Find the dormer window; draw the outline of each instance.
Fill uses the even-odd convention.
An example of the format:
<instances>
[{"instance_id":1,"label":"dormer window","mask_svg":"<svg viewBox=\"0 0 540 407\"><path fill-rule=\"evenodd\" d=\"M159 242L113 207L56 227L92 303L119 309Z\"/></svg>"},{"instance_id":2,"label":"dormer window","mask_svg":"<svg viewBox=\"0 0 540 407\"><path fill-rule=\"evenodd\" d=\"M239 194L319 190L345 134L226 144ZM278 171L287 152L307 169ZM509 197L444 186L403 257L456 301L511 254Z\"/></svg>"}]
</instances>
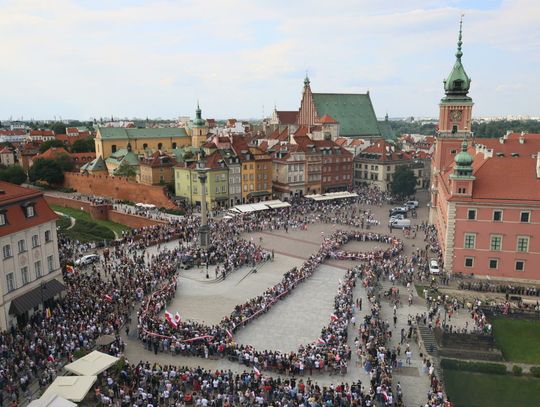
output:
<instances>
[{"instance_id":1,"label":"dormer window","mask_svg":"<svg viewBox=\"0 0 540 407\"><path fill-rule=\"evenodd\" d=\"M0 213L0 226L3 226L7 224L7 220L6 215L5 213Z\"/></svg>"},{"instance_id":2,"label":"dormer window","mask_svg":"<svg viewBox=\"0 0 540 407\"><path fill-rule=\"evenodd\" d=\"M22 208L24 212L26 218L30 218L35 216L36 215L34 205L36 204L32 203L27 203L22 205Z\"/></svg>"}]
</instances>

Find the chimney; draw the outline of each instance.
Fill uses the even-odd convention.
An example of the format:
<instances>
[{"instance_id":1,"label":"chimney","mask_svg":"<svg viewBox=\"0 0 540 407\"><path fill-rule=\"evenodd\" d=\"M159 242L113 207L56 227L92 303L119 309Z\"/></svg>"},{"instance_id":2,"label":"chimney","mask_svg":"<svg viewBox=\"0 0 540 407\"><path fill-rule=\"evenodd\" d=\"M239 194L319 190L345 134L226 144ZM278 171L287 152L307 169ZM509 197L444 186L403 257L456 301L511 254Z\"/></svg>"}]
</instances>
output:
<instances>
[{"instance_id":1,"label":"chimney","mask_svg":"<svg viewBox=\"0 0 540 407\"><path fill-rule=\"evenodd\" d=\"M500 137L499 140L500 144L504 144L506 137L507 136L502 136L504 137Z\"/></svg>"},{"instance_id":2,"label":"chimney","mask_svg":"<svg viewBox=\"0 0 540 407\"><path fill-rule=\"evenodd\" d=\"M537 160L536 167L536 175L540 180L540 152L538 152L536 156Z\"/></svg>"},{"instance_id":3,"label":"chimney","mask_svg":"<svg viewBox=\"0 0 540 407\"><path fill-rule=\"evenodd\" d=\"M525 142L525 133L523 132L521 132L521 134L519 138L519 142L520 144L524 144Z\"/></svg>"}]
</instances>

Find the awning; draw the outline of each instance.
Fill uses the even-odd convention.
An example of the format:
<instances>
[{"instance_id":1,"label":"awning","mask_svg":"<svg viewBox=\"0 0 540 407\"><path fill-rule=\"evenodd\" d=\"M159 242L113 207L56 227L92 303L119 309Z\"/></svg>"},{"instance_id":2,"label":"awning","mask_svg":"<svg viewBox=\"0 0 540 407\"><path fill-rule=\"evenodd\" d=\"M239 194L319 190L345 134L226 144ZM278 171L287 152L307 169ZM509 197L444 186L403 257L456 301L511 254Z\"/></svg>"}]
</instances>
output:
<instances>
[{"instance_id":1,"label":"awning","mask_svg":"<svg viewBox=\"0 0 540 407\"><path fill-rule=\"evenodd\" d=\"M20 315L46 301L52 298L56 295L62 292L65 288L64 284L55 279L53 279L45 282L33 289L12 300L9 310L9 314Z\"/></svg>"},{"instance_id":2,"label":"awning","mask_svg":"<svg viewBox=\"0 0 540 407\"><path fill-rule=\"evenodd\" d=\"M49 397L52 395L57 395L69 400L76 402L81 402L85 397L97 379L97 376L58 376L55 380L47 389L41 398Z\"/></svg>"},{"instance_id":3,"label":"awning","mask_svg":"<svg viewBox=\"0 0 540 407\"><path fill-rule=\"evenodd\" d=\"M108 369L117 362L119 358L97 351L93 351L87 355L65 366L66 370L80 376L90 376L97 375Z\"/></svg>"},{"instance_id":4,"label":"awning","mask_svg":"<svg viewBox=\"0 0 540 407\"><path fill-rule=\"evenodd\" d=\"M271 194L271 192L265 191L256 191L258 192L253 192L248 194L248 196L252 197L256 197L267 196Z\"/></svg>"},{"instance_id":5,"label":"awning","mask_svg":"<svg viewBox=\"0 0 540 407\"><path fill-rule=\"evenodd\" d=\"M27 407L75 407L78 405L58 395L54 394L50 394L49 396L44 396L38 399L31 402Z\"/></svg>"}]
</instances>

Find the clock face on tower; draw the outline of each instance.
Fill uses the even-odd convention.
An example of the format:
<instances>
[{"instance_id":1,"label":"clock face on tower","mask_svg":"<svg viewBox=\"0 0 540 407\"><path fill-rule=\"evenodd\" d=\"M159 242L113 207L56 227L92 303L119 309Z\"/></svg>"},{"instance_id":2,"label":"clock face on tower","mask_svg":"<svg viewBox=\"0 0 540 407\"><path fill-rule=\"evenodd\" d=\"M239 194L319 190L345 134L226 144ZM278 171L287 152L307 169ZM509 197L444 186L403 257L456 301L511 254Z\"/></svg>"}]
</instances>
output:
<instances>
[{"instance_id":1,"label":"clock face on tower","mask_svg":"<svg viewBox=\"0 0 540 407\"><path fill-rule=\"evenodd\" d=\"M453 110L451 111L450 112L450 117L453 122L457 122L461 121L462 117L462 111L460 110Z\"/></svg>"}]
</instances>

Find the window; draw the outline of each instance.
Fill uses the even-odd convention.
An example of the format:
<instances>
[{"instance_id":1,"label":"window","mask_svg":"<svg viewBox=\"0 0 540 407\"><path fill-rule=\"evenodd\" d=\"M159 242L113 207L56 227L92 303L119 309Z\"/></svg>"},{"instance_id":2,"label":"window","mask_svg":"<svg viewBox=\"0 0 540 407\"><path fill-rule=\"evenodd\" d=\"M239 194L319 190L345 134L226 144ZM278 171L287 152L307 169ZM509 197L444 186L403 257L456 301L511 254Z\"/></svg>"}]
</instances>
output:
<instances>
[{"instance_id":1,"label":"window","mask_svg":"<svg viewBox=\"0 0 540 407\"><path fill-rule=\"evenodd\" d=\"M117 151L117 146L113 144L111 147L111 152L114 153Z\"/></svg>"},{"instance_id":2,"label":"window","mask_svg":"<svg viewBox=\"0 0 540 407\"><path fill-rule=\"evenodd\" d=\"M22 239L18 241L18 252L21 253L26 251L26 244L25 240L22 240Z\"/></svg>"},{"instance_id":3,"label":"window","mask_svg":"<svg viewBox=\"0 0 540 407\"><path fill-rule=\"evenodd\" d=\"M30 205L25 208L25 213L27 218L33 217L35 216L35 212L34 207L33 205Z\"/></svg>"},{"instance_id":4,"label":"window","mask_svg":"<svg viewBox=\"0 0 540 407\"><path fill-rule=\"evenodd\" d=\"M14 290L15 288L15 284L14 277L13 273L8 273L6 276L6 283L7 291L10 292Z\"/></svg>"},{"instance_id":5,"label":"window","mask_svg":"<svg viewBox=\"0 0 540 407\"><path fill-rule=\"evenodd\" d=\"M39 240L38 235L33 235L31 239L32 243L32 247L34 248L38 246L39 246Z\"/></svg>"},{"instance_id":6,"label":"window","mask_svg":"<svg viewBox=\"0 0 540 407\"><path fill-rule=\"evenodd\" d=\"M11 246L8 244L3 246L3 257L4 259L8 258L12 256L11 251Z\"/></svg>"},{"instance_id":7,"label":"window","mask_svg":"<svg viewBox=\"0 0 540 407\"><path fill-rule=\"evenodd\" d=\"M473 267L474 263L474 258L470 257L466 257L465 260L465 267L469 268Z\"/></svg>"},{"instance_id":8,"label":"window","mask_svg":"<svg viewBox=\"0 0 540 407\"><path fill-rule=\"evenodd\" d=\"M517 239L517 246L516 251L519 252L528 252L529 241L529 237L523 236L519 236Z\"/></svg>"},{"instance_id":9,"label":"window","mask_svg":"<svg viewBox=\"0 0 540 407\"><path fill-rule=\"evenodd\" d=\"M476 220L476 209L469 209L468 212L467 219L470 220Z\"/></svg>"},{"instance_id":10,"label":"window","mask_svg":"<svg viewBox=\"0 0 540 407\"><path fill-rule=\"evenodd\" d=\"M7 221L6 222L6 217L5 213L0 213L0 226L6 225Z\"/></svg>"},{"instance_id":11,"label":"window","mask_svg":"<svg viewBox=\"0 0 540 407\"><path fill-rule=\"evenodd\" d=\"M28 268L29 267L25 267L27 266L21 268L22 284L25 285L29 283Z\"/></svg>"},{"instance_id":12,"label":"window","mask_svg":"<svg viewBox=\"0 0 540 407\"><path fill-rule=\"evenodd\" d=\"M39 260L34 263L34 269L36 277L36 278L40 278L42 275L42 270L41 261Z\"/></svg>"},{"instance_id":13,"label":"window","mask_svg":"<svg viewBox=\"0 0 540 407\"><path fill-rule=\"evenodd\" d=\"M47 257L48 272L51 273L54 269L54 260L53 255L51 255Z\"/></svg>"},{"instance_id":14,"label":"window","mask_svg":"<svg viewBox=\"0 0 540 407\"><path fill-rule=\"evenodd\" d=\"M163 145L162 143L158 143L157 148L159 150L161 150Z\"/></svg>"},{"instance_id":15,"label":"window","mask_svg":"<svg viewBox=\"0 0 540 407\"><path fill-rule=\"evenodd\" d=\"M172 149L176 149L177 148L177 144L178 143L174 142L172 144Z\"/></svg>"},{"instance_id":16,"label":"window","mask_svg":"<svg viewBox=\"0 0 540 407\"><path fill-rule=\"evenodd\" d=\"M476 235L472 233L466 233L464 237L464 248L469 249L474 249L475 247L475 241Z\"/></svg>"},{"instance_id":17,"label":"window","mask_svg":"<svg viewBox=\"0 0 540 407\"><path fill-rule=\"evenodd\" d=\"M47 243L51 241L51 232L47 230L46 232L45 230L45 242L47 242Z\"/></svg>"},{"instance_id":18,"label":"window","mask_svg":"<svg viewBox=\"0 0 540 407\"><path fill-rule=\"evenodd\" d=\"M143 146L143 150L146 150L148 148L148 144L146 143L144 143Z\"/></svg>"},{"instance_id":19,"label":"window","mask_svg":"<svg viewBox=\"0 0 540 407\"><path fill-rule=\"evenodd\" d=\"M489 262L489 268L492 269L497 269L498 267L498 259L490 259Z\"/></svg>"},{"instance_id":20,"label":"window","mask_svg":"<svg viewBox=\"0 0 540 407\"><path fill-rule=\"evenodd\" d=\"M493 221L502 221L502 211L498 210L494 210L496 211L493 211Z\"/></svg>"},{"instance_id":21,"label":"window","mask_svg":"<svg viewBox=\"0 0 540 407\"><path fill-rule=\"evenodd\" d=\"M528 212L521 212L520 217L520 221L524 223L528 223L530 220L530 213Z\"/></svg>"},{"instance_id":22,"label":"window","mask_svg":"<svg viewBox=\"0 0 540 407\"><path fill-rule=\"evenodd\" d=\"M525 262L522 260L517 260L515 263L515 271L524 271Z\"/></svg>"},{"instance_id":23,"label":"window","mask_svg":"<svg viewBox=\"0 0 540 407\"><path fill-rule=\"evenodd\" d=\"M501 250L502 242L502 236L498 235L493 235L491 236L490 249L492 251L499 251Z\"/></svg>"}]
</instances>

